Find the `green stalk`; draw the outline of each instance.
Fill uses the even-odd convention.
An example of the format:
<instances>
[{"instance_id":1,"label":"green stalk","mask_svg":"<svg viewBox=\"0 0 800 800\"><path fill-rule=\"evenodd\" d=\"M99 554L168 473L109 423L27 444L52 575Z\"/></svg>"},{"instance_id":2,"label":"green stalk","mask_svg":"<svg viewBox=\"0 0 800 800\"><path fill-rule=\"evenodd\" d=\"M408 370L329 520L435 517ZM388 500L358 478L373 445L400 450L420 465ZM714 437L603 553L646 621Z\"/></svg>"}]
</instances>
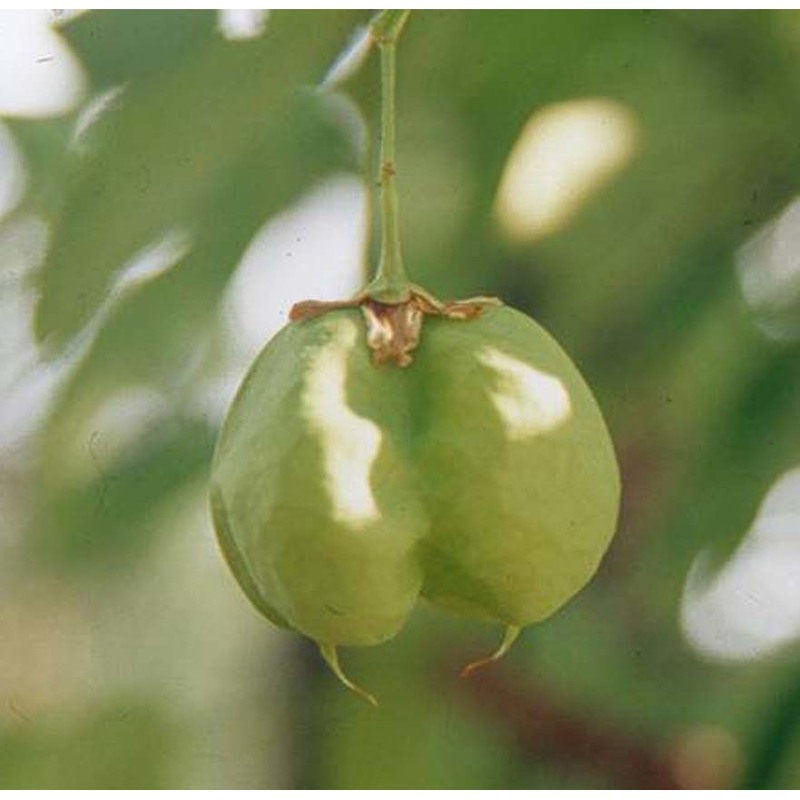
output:
<instances>
[{"instance_id":1,"label":"green stalk","mask_svg":"<svg viewBox=\"0 0 800 800\"><path fill-rule=\"evenodd\" d=\"M396 87L396 43L411 11L405 10L387 10L379 14L371 24L371 32L380 49L381 61L381 136L379 180L380 190L381 240L380 257L375 278L368 287L369 295L383 302L402 302L408 299L411 286L404 268L401 247L399 225L399 203L396 185L395 91Z\"/></svg>"}]
</instances>

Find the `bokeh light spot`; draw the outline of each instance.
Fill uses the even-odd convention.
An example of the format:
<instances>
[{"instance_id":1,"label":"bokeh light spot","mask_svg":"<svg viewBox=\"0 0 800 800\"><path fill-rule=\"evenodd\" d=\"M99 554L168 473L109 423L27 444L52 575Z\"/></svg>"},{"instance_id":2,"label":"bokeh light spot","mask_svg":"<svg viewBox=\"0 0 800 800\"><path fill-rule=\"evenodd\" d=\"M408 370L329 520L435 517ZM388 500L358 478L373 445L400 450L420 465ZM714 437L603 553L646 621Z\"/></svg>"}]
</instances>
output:
<instances>
[{"instance_id":1,"label":"bokeh light spot","mask_svg":"<svg viewBox=\"0 0 800 800\"><path fill-rule=\"evenodd\" d=\"M523 242L534 241L562 230L592 195L631 160L639 143L639 126L632 112L619 102L603 98L584 98L554 104L536 112L528 121L518 139L507 162L496 200L496 214L502 230L511 239Z\"/></svg>"}]
</instances>

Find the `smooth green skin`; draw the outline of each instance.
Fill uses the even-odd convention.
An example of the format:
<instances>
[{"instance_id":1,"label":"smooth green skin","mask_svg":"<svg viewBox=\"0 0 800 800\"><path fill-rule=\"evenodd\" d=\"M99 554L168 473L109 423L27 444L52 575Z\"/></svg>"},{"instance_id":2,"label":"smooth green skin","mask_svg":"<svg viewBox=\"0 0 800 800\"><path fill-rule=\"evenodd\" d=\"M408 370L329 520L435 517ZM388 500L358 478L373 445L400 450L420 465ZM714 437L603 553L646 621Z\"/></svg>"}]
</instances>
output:
<instances>
[{"instance_id":1,"label":"smooth green skin","mask_svg":"<svg viewBox=\"0 0 800 800\"><path fill-rule=\"evenodd\" d=\"M500 305L471 321L426 318L420 345L409 368L372 365L360 310L339 310L285 327L258 356L229 411L218 444L212 472L212 509L221 547L239 583L259 610L272 621L331 645L372 645L397 634L420 594L435 604L471 616L520 627L550 616L590 580L616 529L620 490L618 469L610 437L593 396L574 365L550 335L526 315ZM356 456L346 481L336 491L325 449L332 436L339 452ZM353 486L360 514L341 513L342 486ZM334 409L320 421L318 408L328 397ZM339 395L333 387L337 364L344 366ZM371 513L364 513L364 492L372 492ZM375 459L363 458L372 445ZM352 428L353 413L362 419Z\"/></svg>"}]
</instances>

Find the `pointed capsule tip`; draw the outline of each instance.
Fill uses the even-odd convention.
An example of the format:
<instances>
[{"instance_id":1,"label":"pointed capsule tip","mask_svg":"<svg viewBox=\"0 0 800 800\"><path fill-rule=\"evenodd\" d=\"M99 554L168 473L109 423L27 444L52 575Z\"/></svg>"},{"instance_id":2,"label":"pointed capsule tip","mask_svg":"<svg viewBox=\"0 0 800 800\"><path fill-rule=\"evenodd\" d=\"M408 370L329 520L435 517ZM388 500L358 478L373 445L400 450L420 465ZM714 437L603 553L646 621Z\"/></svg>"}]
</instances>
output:
<instances>
[{"instance_id":1,"label":"pointed capsule tip","mask_svg":"<svg viewBox=\"0 0 800 800\"><path fill-rule=\"evenodd\" d=\"M485 657L472 662L463 667L459 674L461 678L468 678L475 672L494 662L496 659L492 656Z\"/></svg>"},{"instance_id":2,"label":"pointed capsule tip","mask_svg":"<svg viewBox=\"0 0 800 800\"><path fill-rule=\"evenodd\" d=\"M460 671L460 677L465 678L471 676L474 672L491 664L503 657L509 651L521 632L521 627L509 625L506 628L503 640L497 650L490 655L469 663Z\"/></svg>"},{"instance_id":3,"label":"pointed capsule tip","mask_svg":"<svg viewBox=\"0 0 800 800\"><path fill-rule=\"evenodd\" d=\"M321 655L332 671L340 681L345 686L374 707L378 707L378 701L373 695L349 679L344 673L339 662L337 650L335 645L325 644L320 643L319 647Z\"/></svg>"}]
</instances>

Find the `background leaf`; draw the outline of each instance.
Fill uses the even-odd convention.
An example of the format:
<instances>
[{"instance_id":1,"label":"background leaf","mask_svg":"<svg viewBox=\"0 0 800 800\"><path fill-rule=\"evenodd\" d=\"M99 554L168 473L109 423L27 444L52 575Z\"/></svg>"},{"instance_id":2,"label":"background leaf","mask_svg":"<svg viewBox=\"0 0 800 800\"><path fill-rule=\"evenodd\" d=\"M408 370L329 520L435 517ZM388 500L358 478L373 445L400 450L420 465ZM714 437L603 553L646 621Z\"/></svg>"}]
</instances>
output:
<instances>
[{"instance_id":1,"label":"background leaf","mask_svg":"<svg viewBox=\"0 0 800 800\"><path fill-rule=\"evenodd\" d=\"M50 254L41 274L42 286L36 326L38 337L57 347L81 330L109 290L116 274L139 250L174 227L210 226L229 195L231 176L252 166L246 163L266 141L286 130L290 114L285 104L298 86L318 81L344 41L351 19L346 15L276 12L263 39L233 44L214 40L193 58L127 87L124 97L101 122L103 130L91 147L91 156L75 164L65 200L65 209L54 234ZM275 168L283 163L280 156L267 160L262 169L263 182L270 184L287 178Z\"/></svg>"}]
</instances>

